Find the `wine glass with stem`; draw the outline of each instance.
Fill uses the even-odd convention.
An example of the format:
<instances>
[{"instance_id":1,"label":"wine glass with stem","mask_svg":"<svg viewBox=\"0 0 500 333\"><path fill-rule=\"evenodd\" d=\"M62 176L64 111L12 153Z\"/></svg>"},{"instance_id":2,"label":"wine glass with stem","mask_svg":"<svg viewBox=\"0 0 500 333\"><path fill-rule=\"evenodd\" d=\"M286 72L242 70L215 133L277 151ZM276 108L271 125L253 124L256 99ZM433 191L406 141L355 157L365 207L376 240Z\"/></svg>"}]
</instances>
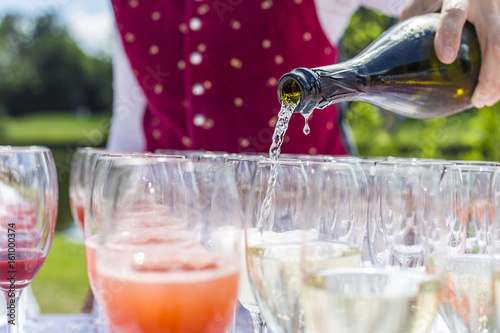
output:
<instances>
[{"instance_id":1,"label":"wine glass with stem","mask_svg":"<svg viewBox=\"0 0 500 333\"><path fill-rule=\"evenodd\" d=\"M91 182L91 178L97 159L102 153L110 153L104 149L88 147L79 147L74 151L72 159L70 174L69 191L70 207L73 218L83 236L84 230L84 218L85 200L88 194L88 190Z\"/></svg>"},{"instance_id":2,"label":"wine glass with stem","mask_svg":"<svg viewBox=\"0 0 500 333\"><path fill-rule=\"evenodd\" d=\"M491 259L491 263L493 284L495 311L497 320L500 318L500 168L496 167L492 174L488 198L489 210L489 218L487 230L487 252ZM500 330L500 321L497 321L497 330Z\"/></svg>"},{"instance_id":3,"label":"wine glass with stem","mask_svg":"<svg viewBox=\"0 0 500 333\"><path fill-rule=\"evenodd\" d=\"M360 193L350 165L337 163L305 162L298 160L274 161L266 159L258 162L246 207L246 251L249 279L257 302L267 324L273 332L305 332L305 327L302 288L301 254L304 238L308 241L311 257L310 265L318 266L328 265L329 260L339 255L337 251L344 244L334 244L331 248L326 238L337 234L337 230L346 227L351 230L358 230L353 224L358 223L362 228L363 222L359 219L351 220L348 211L357 205L353 199ZM304 213L306 200L311 193L309 181L324 164L342 171L346 177L345 189L346 201L341 214L328 216L340 223L330 228L324 224L319 224L318 228L310 228L306 222L311 218ZM318 230L324 231L323 238L318 234ZM349 219L341 221L344 217Z\"/></svg>"},{"instance_id":4,"label":"wine glass with stem","mask_svg":"<svg viewBox=\"0 0 500 333\"><path fill-rule=\"evenodd\" d=\"M363 190L360 185L365 179L365 175L358 172L352 163L341 163L337 161L333 163L323 163L316 171L310 185L310 191L303 211L302 228L307 236L303 238L301 262L303 297L303 303L307 331L322 332L342 332L339 326L329 321L336 314L335 310L341 307L331 303L333 299L328 296L331 288L328 284L333 271L337 269L358 268L363 265L362 254L365 226L366 207Z\"/></svg>"},{"instance_id":5,"label":"wine glass with stem","mask_svg":"<svg viewBox=\"0 0 500 333\"><path fill-rule=\"evenodd\" d=\"M442 180L450 179L455 182L455 186L447 186L446 193L453 205L447 205L447 209L452 212L448 215L454 217L453 223L448 223L448 263L446 268L447 282L443 295L440 310L441 317L452 332L496 332L498 323L498 319L494 309L494 275L491 270L492 260L489 247L493 240L494 233L491 228L493 224L491 194L493 190L490 186L495 173L498 167L475 162L473 163L465 162L446 167L446 173Z\"/></svg>"},{"instance_id":6,"label":"wine glass with stem","mask_svg":"<svg viewBox=\"0 0 500 333\"><path fill-rule=\"evenodd\" d=\"M186 157L179 155L169 155L145 153L121 153L109 151L100 153L96 158L95 165L89 178L89 183L88 192L85 199L84 228L84 239L86 263L89 282L94 303L93 309L93 318L92 323L82 323L81 330L93 331L99 331L103 325L100 310L102 303L99 299L99 294L96 283L95 271L95 252L98 245L100 237L99 226L102 222L103 216L103 211L112 200L110 190L113 188L105 186L111 170L114 163L120 159L147 158L152 160L159 159L183 159Z\"/></svg>"},{"instance_id":7,"label":"wine glass with stem","mask_svg":"<svg viewBox=\"0 0 500 333\"><path fill-rule=\"evenodd\" d=\"M208 331L223 332L230 323L237 298L239 268L238 239L242 220L234 178L225 166L179 159L149 157L135 158L117 159L109 167L103 185L98 187L104 189L103 196L93 206L99 232L99 243L95 252L95 275L98 297L102 303L108 329L114 332L147 332L166 331L199 332ZM147 307L139 304L147 299Z\"/></svg>"},{"instance_id":8,"label":"wine glass with stem","mask_svg":"<svg viewBox=\"0 0 500 333\"><path fill-rule=\"evenodd\" d=\"M442 193L439 186L443 168L433 164L421 164L416 160L391 160L377 163L369 205L369 217L368 230L370 251L373 264L371 268L337 271L321 282L331 288L329 295L331 304L342 304L329 319L330 325L337 325L340 332L430 332L433 327L439 307L446 260L446 242L447 230L442 201ZM352 318L362 318L356 322ZM342 310L347 313L342 317Z\"/></svg>"},{"instance_id":9,"label":"wine glass with stem","mask_svg":"<svg viewBox=\"0 0 500 333\"><path fill-rule=\"evenodd\" d=\"M230 167L235 177L239 196L242 203L242 215L244 215L246 206L247 198L250 191L252 180L258 161L265 159L260 155L227 155L224 162ZM242 259L241 260L241 265L240 285L238 295L238 302L251 314L253 329L254 333L267 332L267 326L264 319L261 314L260 309L251 290L246 263L245 252L245 238L244 231L242 228L240 243ZM237 325L233 325L235 330Z\"/></svg>"},{"instance_id":10,"label":"wine glass with stem","mask_svg":"<svg viewBox=\"0 0 500 333\"><path fill-rule=\"evenodd\" d=\"M43 264L50 248L55 228L58 200L58 191L55 164L50 149L43 147L17 147L5 146L0 148L0 222L3 233L1 237L2 253L0 264L2 275L0 283L6 302L7 317L6 332L23 332L22 309L19 309L19 300L23 290L29 285Z\"/></svg>"},{"instance_id":11,"label":"wine glass with stem","mask_svg":"<svg viewBox=\"0 0 500 333\"><path fill-rule=\"evenodd\" d=\"M205 152L202 154L198 154L195 161L205 163L218 165L219 164L227 164L234 175L241 203L243 203L247 195L256 162L263 157L257 154L231 154L224 152ZM253 327L257 332L267 329L258 312L259 311L252 294L249 289L246 266L244 242L244 231L242 227L241 232L241 252L242 257L241 264L240 285L238 295L238 304L235 306L233 320L227 332L230 333L237 332L239 326L245 325L245 321L241 320L237 323L240 312L240 304L247 309L250 307ZM244 205L240 205L242 213L244 215Z\"/></svg>"},{"instance_id":12,"label":"wine glass with stem","mask_svg":"<svg viewBox=\"0 0 500 333\"><path fill-rule=\"evenodd\" d=\"M80 231L85 242L85 211L94 173L95 166L100 156L111 153L111 151L102 148L88 147L78 147L73 154L70 173L69 190L70 207L72 215L76 225ZM76 320L68 325L68 330L75 333L92 332L98 329L101 325L99 312L99 308L95 300L92 291L92 287L88 291L82 307L82 312L91 312L90 320Z\"/></svg>"}]
</instances>

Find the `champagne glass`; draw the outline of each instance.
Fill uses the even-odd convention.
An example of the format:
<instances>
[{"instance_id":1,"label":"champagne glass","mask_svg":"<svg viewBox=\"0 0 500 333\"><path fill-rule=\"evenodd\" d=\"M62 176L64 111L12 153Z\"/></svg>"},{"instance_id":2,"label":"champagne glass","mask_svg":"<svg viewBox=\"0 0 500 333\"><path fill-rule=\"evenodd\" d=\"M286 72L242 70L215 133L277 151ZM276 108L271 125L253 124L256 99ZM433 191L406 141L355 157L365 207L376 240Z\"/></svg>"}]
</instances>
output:
<instances>
[{"instance_id":1,"label":"champagne glass","mask_svg":"<svg viewBox=\"0 0 500 333\"><path fill-rule=\"evenodd\" d=\"M466 207L464 219L466 219L466 234L465 253L477 253L486 254L486 249L487 227L489 215L488 195L491 178L496 167L495 164L487 164L492 162L454 162L460 171L463 184L462 189Z\"/></svg>"},{"instance_id":2,"label":"champagne glass","mask_svg":"<svg viewBox=\"0 0 500 333\"><path fill-rule=\"evenodd\" d=\"M490 189L488 199L490 210L490 220L488 224L488 228L487 251L491 258L492 266L493 289L494 293L493 295L497 320L500 318L500 168L496 167L493 173L490 184ZM500 330L500 322L497 322L496 330Z\"/></svg>"},{"instance_id":3,"label":"champagne glass","mask_svg":"<svg viewBox=\"0 0 500 333\"><path fill-rule=\"evenodd\" d=\"M352 164L340 163L324 163L318 168L310 186L311 190L306 202L302 227L306 235L302 248L303 299L307 329L316 332L343 332L338 325L332 320L341 308L332 298L332 286L329 281L336 278L335 272L339 269L358 268L362 265L362 250L365 231L365 219L366 215L362 189L360 185L365 179L364 173L359 180L360 174L355 171Z\"/></svg>"},{"instance_id":4,"label":"champagne glass","mask_svg":"<svg viewBox=\"0 0 500 333\"><path fill-rule=\"evenodd\" d=\"M402 267L418 266L422 265L423 254L422 239L418 233L422 232L418 218L419 180L416 172L418 167L412 162L402 162L388 161L379 163L376 168L372 193L369 205L369 216L370 220L368 234L372 260L375 266L385 267L391 263L398 264Z\"/></svg>"},{"instance_id":5,"label":"champagne glass","mask_svg":"<svg viewBox=\"0 0 500 333\"><path fill-rule=\"evenodd\" d=\"M338 157L334 157L333 161L349 164L352 168L358 183L360 191L360 195L358 200L359 212L360 216L358 217L365 223L362 250L362 256L363 266L371 265L371 259L369 251L369 247L367 229L366 225L369 221L368 216L368 204L369 196L371 191L372 181L370 173L370 169L375 167L374 161L363 160L357 157L347 156L340 156Z\"/></svg>"},{"instance_id":6,"label":"champagne glass","mask_svg":"<svg viewBox=\"0 0 500 333\"><path fill-rule=\"evenodd\" d=\"M304 206L308 190L308 177L304 165L301 161L289 161L277 162L266 160L258 163L253 180L246 208L245 226L247 267L250 283L261 312L269 328L274 332L301 332L304 328L301 294L300 252L302 239L299 216Z\"/></svg>"},{"instance_id":7,"label":"champagne glass","mask_svg":"<svg viewBox=\"0 0 500 333\"><path fill-rule=\"evenodd\" d=\"M90 192L95 166L100 156L111 152L102 148L84 147L78 147L73 154L70 176L69 189L70 206L73 218L78 228L81 232L85 243L85 210ZM72 332L82 333L95 331L101 325L100 320L99 307L95 300L92 292L92 288L90 288L84 301L82 308L82 312L91 312L91 316L90 320L77 320L71 323L68 328ZM91 280L88 284L92 285Z\"/></svg>"},{"instance_id":8,"label":"champagne glass","mask_svg":"<svg viewBox=\"0 0 500 333\"><path fill-rule=\"evenodd\" d=\"M91 179L97 158L104 153L108 153L106 150L97 148L85 147L80 147L75 150L73 155L71 167L69 187L70 208L76 224L83 235L84 233L84 217L85 199L88 194L89 184L91 183Z\"/></svg>"},{"instance_id":9,"label":"champagne glass","mask_svg":"<svg viewBox=\"0 0 500 333\"><path fill-rule=\"evenodd\" d=\"M304 211L306 200L310 194L309 181L324 163L338 169L342 165L354 184L355 178L349 165L328 162L320 163L303 162L298 160L277 162L270 160L258 161L246 209L246 252L249 278L257 302L266 322L273 332L305 332L304 309L302 302L302 278L301 263L302 245L305 237L308 241L308 246L311 256L311 265L325 265L338 263L338 254L339 248L345 249L343 244L330 244L327 240L345 226L351 230L358 230L352 225L357 222L363 227L362 219L353 219L347 212L357 205L351 191L358 191L357 185L346 184L345 190L351 193L342 212L337 215L339 223L329 229L325 224L313 229L306 222L310 218ZM318 229L322 231L323 239L318 233ZM359 240L361 244L362 231ZM360 257L358 250L358 262ZM348 237L347 233L342 236Z\"/></svg>"},{"instance_id":10,"label":"champagne glass","mask_svg":"<svg viewBox=\"0 0 500 333\"><path fill-rule=\"evenodd\" d=\"M451 194L461 206L457 207L447 207L447 209L456 210L461 227L457 228L453 224L448 224L448 228L453 227L448 232L453 242L452 247L448 246L447 283L443 295L440 309L440 313L450 330L454 332L493 332L497 330L498 320L494 310L493 286L493 278L491 268L491 258L488 252L488 233L491 233L491 207L489 199L491 179L497 167L478 165L471 165L467 163L447 167L449 173L460 180L459 184L454 188L450 188Z\"/></svg>"},{"instance_id":11,"label":"champagne glass","mask_svg":"<svg viewBox=\"0 0 500 333\"><path fill-rule=\"evenodd\" d=\"M247 198L250 191L253 176L258 162L265 158L259 155L228 155L225 159L225 164L229 166L235 177L238 191L242 205L242 213L244 216L246 206ZM238 300L243 307L249 311L252 321L254 333L267 332L267 326L264 319L261 315L261 312L250 286L250 282L248 278L248 274L245 255L245 238L243 229L240 244L240 254L242 255L241 266L240 285L238 295Z\"/></svg>"},{"instance_id":12,"label":"champagne glass","mask_svg":"<svg viewBox=\"0 0 500 333\"><path fill-rule=\"evenodd\" d=\"M369 223L370 251L374 258L373 267L341 268L330 269L317 274L313 284L325 305L323 311L318 310L314 313L316 317L318 332L327 332L331 329L337 332L369 333L430 332L438 309L444 263L445 258L444 254L445 226L441 210L439 185L440 173L418 165L413 161L390 161L377 164L369 208L371 223Z\"/></svg>"},{"instance_id":13,"label":"champagne glass","mask_svg":"<svg viewBox=\"0 0 500 333\"><path fill-rule=\"evenodd\" d=\"M28 286L43 264L50 248L55 228L58 199L58 193L56 173L54 161L50 149L43 147L0 147L0 219L3 232L2 241L2 258L0 262L2 273L0 285L6 301L7 319L6 332L23 332L23 323L20 317L19 300L23 290Z\"/></svg>"},{"instance_id":14,"label":"champagne glass","mask_svg":"<svg viewBox=\"0 0 500 333\"><path fill-rule=\"evenodd\" d=\"M99 217L100 243L96 250L96 271L99 296L102 300L108 329L114 332L156 332L161 331L202 332L206 331L223 332L229 324L232 317L237 295L239 268L238 239L241 228L237 222L242 220L234 178L224 165L205 164L201 162L194 164L189 160L171 159L132 158L116 160L110 167L105 187L111 194L111 201L100 206Z\"/></svg>"}]
</instances>

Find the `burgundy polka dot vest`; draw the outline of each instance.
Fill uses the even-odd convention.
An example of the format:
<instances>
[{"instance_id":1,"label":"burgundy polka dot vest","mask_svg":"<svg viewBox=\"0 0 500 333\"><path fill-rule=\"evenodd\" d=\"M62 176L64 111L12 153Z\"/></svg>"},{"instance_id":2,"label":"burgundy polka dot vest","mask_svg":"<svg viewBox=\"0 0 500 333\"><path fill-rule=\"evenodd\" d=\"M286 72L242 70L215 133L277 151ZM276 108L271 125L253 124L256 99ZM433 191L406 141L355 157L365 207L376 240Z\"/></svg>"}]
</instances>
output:
<instances>
[{"instance_id":1,"label":"burgundy polka dot vest","mask_svg":"<svg viewBox=\"0 0 500 333\"><path fill-rule=\"evenodd\" d=\"M148 104L143 123L148 152L157 149L200 149L231 152L265 152L269 150L278 112L280 108L276 88L277 80L285 73L297 67L316 67L335 63L337 50L329 43L319 24L313 0L112 0L117 25L133 71L148 100ZM293 115L282 149L282 153L345 154L336 120L337 115L334 106L315 111L309 122L311 132L307 136L303 134L304 118L298 114Z\"/></svg>"}]
</instances>

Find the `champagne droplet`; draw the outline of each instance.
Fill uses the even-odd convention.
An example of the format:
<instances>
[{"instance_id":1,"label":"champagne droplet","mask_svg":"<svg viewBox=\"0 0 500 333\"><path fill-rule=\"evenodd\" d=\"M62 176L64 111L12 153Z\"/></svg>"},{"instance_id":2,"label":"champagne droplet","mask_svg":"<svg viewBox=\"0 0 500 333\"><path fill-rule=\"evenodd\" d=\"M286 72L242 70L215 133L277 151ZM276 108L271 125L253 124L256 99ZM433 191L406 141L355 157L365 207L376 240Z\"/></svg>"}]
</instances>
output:
<instances>
[{"instance_id":1,"label":"champagne droplet","mask_svg":"<svg viewBox=\"0 0 500 333\"><path fill-rule=\"evenodd\" d=\"M303 129L303 133L306 135L308 135L310 132L310 128L308 124L308 116L304 115L305 120L305 124Z\"/></svg>"}]
</instances>

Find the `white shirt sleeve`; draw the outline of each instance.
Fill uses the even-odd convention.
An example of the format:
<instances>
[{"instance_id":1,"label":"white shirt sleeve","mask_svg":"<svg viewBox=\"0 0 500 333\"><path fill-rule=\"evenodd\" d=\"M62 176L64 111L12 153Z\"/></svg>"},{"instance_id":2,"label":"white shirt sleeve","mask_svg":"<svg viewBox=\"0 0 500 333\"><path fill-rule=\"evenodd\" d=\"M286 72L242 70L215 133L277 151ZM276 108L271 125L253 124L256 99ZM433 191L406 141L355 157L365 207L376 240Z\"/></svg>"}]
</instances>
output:
<instances>
[{"instance_id":1,"label":"white shirt sleeve","mask_svg":"<svg viewBox=\"0 0 500 333\"><path fill-rule=\"evenodd\" d=\"M383 13L389 16L398 17L401 13L408 0L359 0L361 6L381 11Z\"/></svg>"},{"instance_id":2,"label":"white shirt sleeve","mask_svg":"<svg viewBox=\"0 0 500 333\"><path fill-rule=\"evenodd\" d=\"M145 140L143 130L143 117L147 102L143 92L136 79L124 50L122 42L118 32L116 32L115 45L112 61L113 63L113 114L111 120L111 124L110 131L107 143L107 149L117 151L124 151L139 152L145 150Z\"/></svg>"},{"instance_id":3,"label":"white shirt sleeve","mask_svg":"<svg viewBox=\"0 0 500 333\"><path fill-rule=\"evenodd\" d=\"M351 17L357 9L361 6L380 11L389 16L396 17L400 15L405 5L408 0L315 0L316 11L321 26L326 36L333 45L338 45L349 23Z\"/></svg>"},{"instance_id":4,"label":"white shirt sleeve","mask_svg":"<svg viewBox=\"0 0 500 333\"><path fill-rule=\"evenodd\" d=\"M359 0L315 0L316 11L319 22L326 36L332 45L336 46L340 41L348 25L352 15L359 7Z\"/></svg>"}]
</instances>

